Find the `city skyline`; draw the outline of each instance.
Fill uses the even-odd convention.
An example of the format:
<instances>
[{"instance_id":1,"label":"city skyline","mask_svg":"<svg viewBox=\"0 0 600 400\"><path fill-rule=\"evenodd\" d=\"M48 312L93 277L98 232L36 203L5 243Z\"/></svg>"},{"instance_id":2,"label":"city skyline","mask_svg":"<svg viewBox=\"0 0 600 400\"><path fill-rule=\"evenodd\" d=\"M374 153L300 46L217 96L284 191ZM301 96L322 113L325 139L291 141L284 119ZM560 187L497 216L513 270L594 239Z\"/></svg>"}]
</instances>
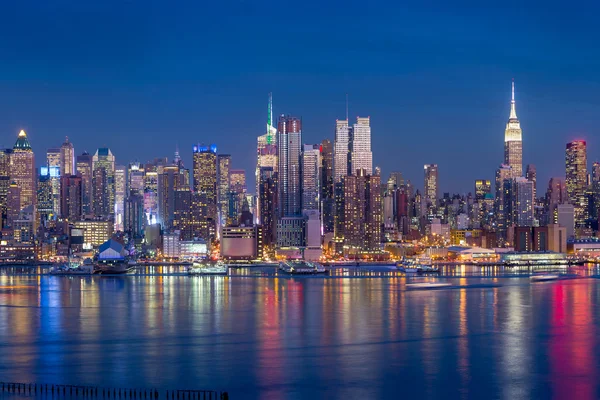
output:
<instances>
[{"instance_id":1,"label":"city skyline","mask_svg":"<svg viewBox=\"0 0 600 400\"><path fill-rule=\"evenodd\" d=\"M169 160L181 157L181 158L186 166L191 167L193 163L194 148L203 143L209 144L217 141L208 139L205 141L196 141L190 144L190 152L183 151L180 155L180 141L175 141L175 145L171 154L153 154L149 155L147 160L132 159L122 156L117 159L117 163L121 164L128 163L134 163L138 162L143 163L149 162L158 157L165 157ZM441 165L439 168L441 175L438 182L440 196L444 193L456 193L465 194L470 193L474 194L473 187L473 181L479 178L476 177L471 180L464 177L462 178L455 176L450 178L447 174L450 169L445 171ZM425 188L421 187L422 177L416 176L412 176L410 173L415 167L410 165L405 165L406 168L399 167L395 168L395 167L388 171L382 169L382 176L384 177L393 172L400 170L406 179L410 180L415 187L420 190L424 190ZM255 170L256 160L253 166L246 166L240 167L240 159L245 159L248 153L255 157L255 153L251 151L246 151L246 153L240 152L232 156L231 163L231 168L242 169L246 171L251 171L248 174L248 182L252 182L252 179L255 178L251 172ZM551 179L557 177L564 177L564 164L559 163L558 167L554 164L552 170L559 169L559 174L553 174L538 167L536 168L541 171L541 181L538 177L537 184L543 185ZM509 123L512 121L516 121L516 125L520 136L520 118L516 120L515 107L515 81L513 78L511 96L509 102ZM67 143L71 146L71 150L72 152L74 147L74 156L77 157L86 152L91 152L88 150L79 150L77 143L73 143L68 137L64 141L65 143L54 145L44 150L50 152L57 151ZM528 138L529 133L527 130L524 135L525 137L523 141L525 144L520 151L523 155L521 163L522 167L521 175L525 175L525 166L531 164L535 166L536 164L530 161L525 154L528 153L527 148L529 143ZM324 139L335 141L336 132L339 128L340 123L352 124L352 121L337 119L332 124L332 129L333 133L329 136L324 137L320 140L315 140L314 143L319 143ZM486 179L494 180L494 175L497 164L496 167L489 171L482 168L479 173L479 176L486 176ZM268 102L268 111L267 120L273 120L273 111L274 107L272 101L272 93L269 93ZM43 166L47 166L52 163L48 157L48 161L43 157L38 157L36 160L36 170ZM598 159L593 156L595 153L593 147L588 145L588 167L591 167L592 163ZM379 159L376 154L373 157L373 168L389 163ZM303 131L302 143L300 145L310 144L310 140L307 141ZM222 147L217 143L215 143L210 146L216 146L220 154L223 154ZM448 182L453 182L454 178L461 184L452 186ZM500 155L506 162L507 152L505 143L504 156ZM508 134L508 123L504 135L504 141L506 144L506 137ZM376 142L377 130L376 132L371 134L373 141ZM477 176L478 173L468 170L469 175ZM573 139L568 142L582 140L588 141L584 139ZM428 148L435 151L435 147L429 145ZM272 126L275 125L275 121L268 121ZM300 116L299 117L302 121L303 126L304 124L304 117ZM264 136L264 132L263 133L259 133L255 136ZM249 184L251 188L256 187L256 185ZM358 120L366 120L358 116ZM371 117L369 115L366 119L370 121ZM12 148L12 146L4 146L4 148ZM107 146L97 146L96 149ZM401 160L397 164L404 164ZM545 180L544 176L548 176L548 180ZM29 131L27 133L28 139L30 136ZM428 165L428 163L426 162L421 165ZM554 153L554 151L550 151L547 153ZM47 141L47 137L42 138ZM222 145L227 146L227 142ZM92 149L92 153L97 150ZM447 163L445 167L450 167ZM522 107L521 102L519 102L521 108ZM541 152L542 154L546 154L546 152ZM18 131L26 131L21 129ZM110 144L107 148L111 148ZM492 146L490 147L500 147L498 146ZM422 166L419 166L421 171ZM448 181L444 182L447 178Z\"/></svg>"},{"instance_id":2,"label":"city skyline","mask_svg":"<svg viewBox=\"0 0 600 400\"><path fill-rule=\"evenodd\" d=\"M586 22L598 7L592 4L588 13L549 8L534 11L515 3L492 10L440 3L434 12L423 5L390 5L384 16L373 8L350 4L342 11L343 18L331 20L305 9L296 11L313 30L307 33L276 19L265 26L251 22L274 12L268 4L254 4L231 14L215 3L202 10L195 4L177 10L120 6L117 14L108 3L95 6L102 18L94 17L90 4L64 9L52 5L36 10L14 3L6 8L7 21L0 30L9 40L4 47L5 61L0 68L2 83L0 130L5 135L0 144L11 148L14 133L24 128L37 150L60 146L68 135L78 156L84 149L91 153L98 147L110 147L118 160L144 162L159 156L171 156L177 144L187 167L191 164L190 143L216 143L222 153L232 154L233 167L245 169L253 192L256 158L245 150L255 146L255 136L264 133L264 109L266 93L274 92L274 116L282 113L302 116L304 144L318 143L326 137L333 141L334 121L345 117L345 93L349 93L349 114L351 121L358 115L371 117L374 165L380 165L384 176L399 169L411 182L421 182L422 165L436 162L440 169L440 191L469 192L473 179L490 179L502 156L503 135L509 111L510 81L514 76L518 90L519 116L524 134L524 164L536 164L540 183L562 174L563 144L579 138L588 141L590 160L599 159L597 130L600 125L597 67L600 57L594 50L595 24ZM297 63L265 63L282 46L299 49ZM343 22L360 15L362 25L349 33ZM240 49L245 62L241 65L230 49ZM26 20L32 28L23 33L18 21ZM97 35L108 24L114 27L108 34ZM220 15L218 23L210 18L211 10ZM216 131L229 139L219 142ZM470 159L455 157L467 151ZM473 172L472 164L482 167Z\"/></svg>"}]
</instances>

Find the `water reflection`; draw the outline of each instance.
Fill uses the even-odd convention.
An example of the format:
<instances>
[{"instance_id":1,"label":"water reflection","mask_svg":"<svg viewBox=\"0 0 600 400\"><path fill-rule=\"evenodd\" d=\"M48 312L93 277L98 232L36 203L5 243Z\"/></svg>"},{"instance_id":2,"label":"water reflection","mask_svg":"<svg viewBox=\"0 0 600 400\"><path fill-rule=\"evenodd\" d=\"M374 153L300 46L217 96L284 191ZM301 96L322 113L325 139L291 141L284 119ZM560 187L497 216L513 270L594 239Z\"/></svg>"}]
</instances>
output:
<instances>
[{"instance_id":1,"label":"water reflection","mask_svg":"<svg viewBox=\"0 0 600 400\"><path fill-rule=\"evenodd\" d=\"M3 340L0 356L0 380L123 386L151 386L161 388L206 388L230 391L234 398L278 399L283 398L378 398L396 396L400 384L406 397L451 398L592 398L598 391L598 317L596 309L600 281L592 278L532 284L527 277L447 277L457 288L434 291L406 291L406 283L412 279L381 267L368 273L341 269L332 277L308 277L250 276L241 270L239 276L215 277L164 276L155 274L114 277L62 277L35 275L0 275L0 336ZM472 287L478 283L498 283L500 287Z\"/></svg>"}]
</instances>

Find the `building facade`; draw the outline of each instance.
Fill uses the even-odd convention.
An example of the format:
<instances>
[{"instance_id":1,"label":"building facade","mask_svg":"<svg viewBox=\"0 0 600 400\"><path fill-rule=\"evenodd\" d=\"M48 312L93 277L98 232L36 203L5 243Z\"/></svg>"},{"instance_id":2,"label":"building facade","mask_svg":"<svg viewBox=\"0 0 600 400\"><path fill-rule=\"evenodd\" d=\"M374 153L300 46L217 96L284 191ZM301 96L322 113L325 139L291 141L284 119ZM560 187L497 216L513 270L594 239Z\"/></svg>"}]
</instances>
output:
<instances>
[{"instance_id":1,"label":"building facade","mask_svg":"<svg viewBox=\"0 0 600 400\"><path fill-rule=\"evenodd\" d=\"M504 163L512 168L513 173L515 177L521 177L523 173L522 146L522 130L516 113L515 92L514 80L512 86L512 92L510 114L505 131L504 159Z\"/></svg>"}]
</instances>

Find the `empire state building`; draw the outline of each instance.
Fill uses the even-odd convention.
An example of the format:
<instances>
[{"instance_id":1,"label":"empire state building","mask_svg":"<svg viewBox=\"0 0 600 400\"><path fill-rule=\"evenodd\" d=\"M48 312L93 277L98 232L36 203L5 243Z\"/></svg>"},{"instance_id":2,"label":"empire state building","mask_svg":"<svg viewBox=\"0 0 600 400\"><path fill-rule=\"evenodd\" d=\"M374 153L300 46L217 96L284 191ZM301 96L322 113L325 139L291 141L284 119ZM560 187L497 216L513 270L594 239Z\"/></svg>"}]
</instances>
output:
<instances>
[{"instance_id":1,"label":"empire state building","mask_svg":"<svg viewBox=\"0 0 600 400\"><path fill-rule=\"evenodd\" d=\"M513 177L520 177L523 175L522 156L522 132L519 121L516 114L515 95L514 79L512 85L512 94L510 115L506 126L505 137L504 164L509 165L512 169L513 173Z\"/></svg>"}]
</instances>

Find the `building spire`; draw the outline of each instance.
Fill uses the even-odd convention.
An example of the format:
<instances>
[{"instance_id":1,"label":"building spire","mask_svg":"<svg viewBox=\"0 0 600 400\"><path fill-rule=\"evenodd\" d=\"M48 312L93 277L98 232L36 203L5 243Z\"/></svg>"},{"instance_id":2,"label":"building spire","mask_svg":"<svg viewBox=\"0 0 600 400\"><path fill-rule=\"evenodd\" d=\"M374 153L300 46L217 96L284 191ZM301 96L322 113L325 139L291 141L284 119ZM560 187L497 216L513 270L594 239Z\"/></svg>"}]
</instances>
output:
<instances>
[{"instance_id":1,"label":"building spire","mask_svg":"<svg viewBox=\"0 0 600 400\"><path fill-rule=\"evenodd\" d=\"M516 120L517 118L516 112L515 95L515 86L514 77L512 80L512 88L511 105L511 109L509 119L513 119Z\"/></svg>"},{"instance_id":2,"label":"building spire","mask_svg":"<svg viewBox=\"0 0 600 400\"><path fill-rule=\"evenodd\" d=\"M268 119L267 123L270 128L272 125L272 92L269 92L268 111Z\"/></svg>"}]
</instances>

